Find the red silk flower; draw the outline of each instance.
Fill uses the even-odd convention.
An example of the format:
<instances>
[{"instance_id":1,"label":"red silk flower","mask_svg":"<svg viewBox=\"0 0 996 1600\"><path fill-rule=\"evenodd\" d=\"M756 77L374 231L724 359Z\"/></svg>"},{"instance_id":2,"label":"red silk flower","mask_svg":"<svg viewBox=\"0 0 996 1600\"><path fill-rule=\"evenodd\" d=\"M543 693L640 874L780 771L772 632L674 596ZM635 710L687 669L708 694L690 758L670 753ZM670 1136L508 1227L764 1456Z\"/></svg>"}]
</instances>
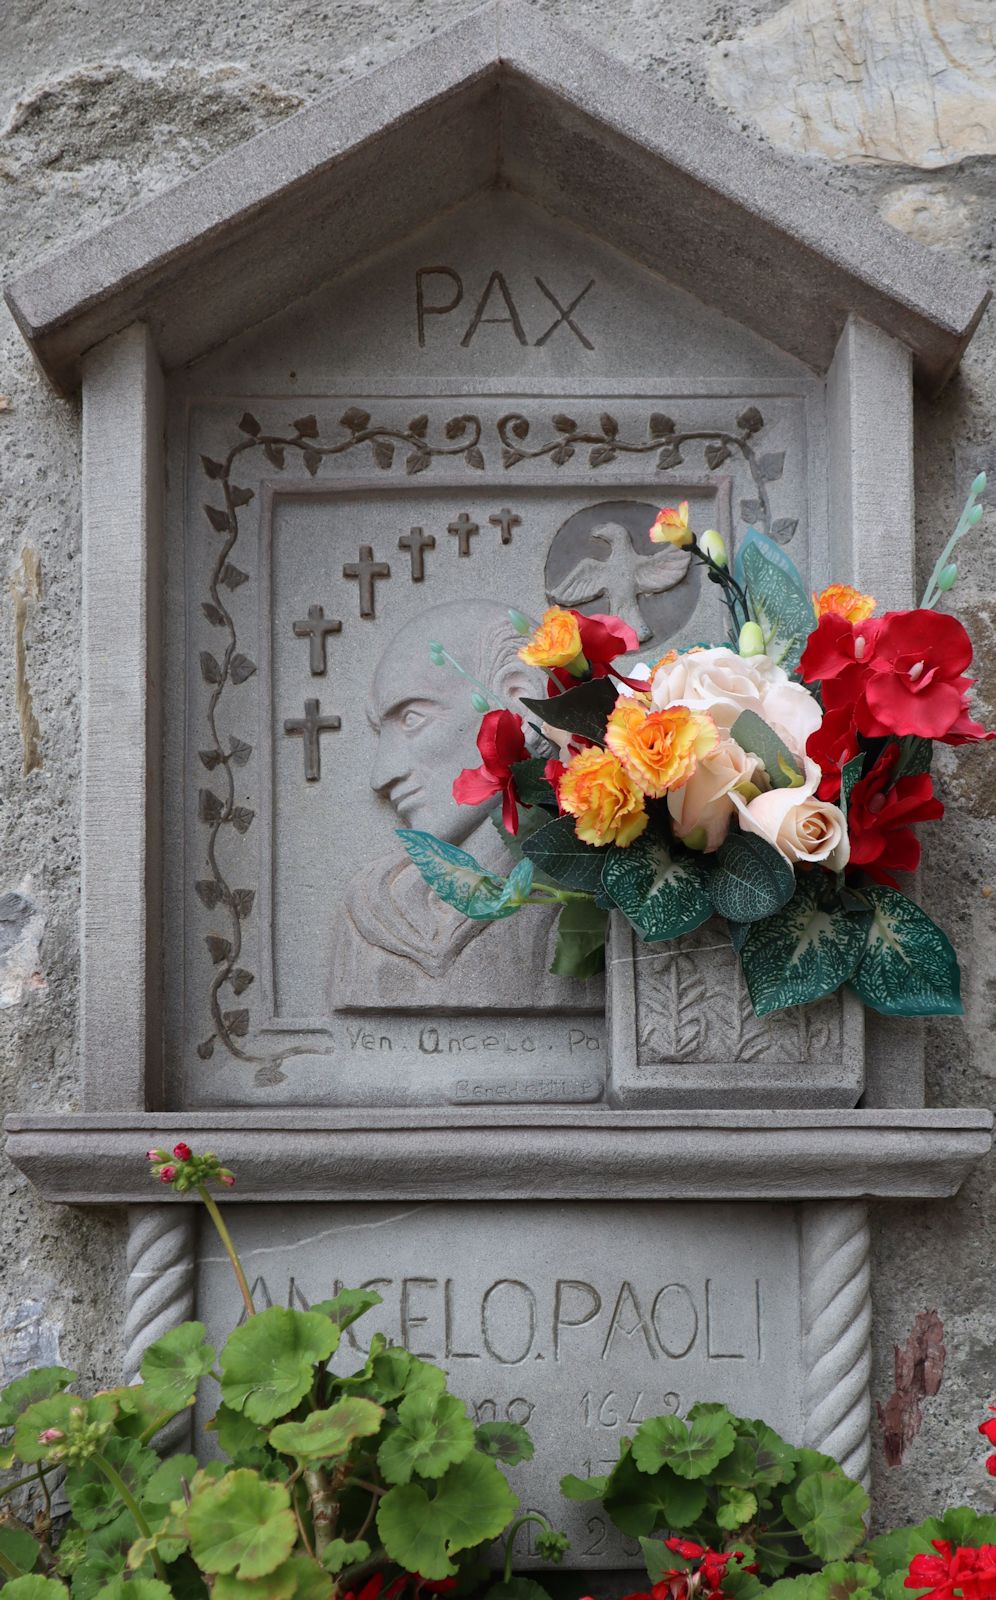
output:
<instances>
[{"instance_id":1,"label":"red silk flower","mask_svg":"<svg viewBox=\"0 0 996 1600\"><path fill-rule=\"evenodd\" d=\"M520 716L507 710L486 712L477 737L477 746L483 759L480 768L463 769L453 782L452 795L459 804L480 805L498 793L502 794L502 820L507 833L516 835L518 827L518 816L512 769L514 764L528 757Z\"/></svg>"},{"instance_id":2,"label":"red silk flower","mask_svg":"<svg viewBox=\"0 0 996 1600\"><path fill-rule=\"evenodd\" d=\"M810 735L806 745L806 752L819 766L823 775L817 790L819 799L836 802L840 792L843 767L859 753L858 734L853 719L853 707L849 704L825 713L821 725Z\"/></svg>"},{"instance_id":3,"label":"red silk flower","mask_svg":"<svg viewBox=\"0 0 996 1600\"><path fill-rule=\"evenodd\" d=\"M912 823L940 819L945 807L934 795L930 773L902 777L893 785L892 774L900 754L899 744L891 744L878 759L868 774L856 783L851 793L847 814L850 849L849 867L860 868L876 882L898 888L893 871L913 871L920 862L921 845L912 830Z\"/></svg>"},{"instance_id":4,"label":"red silk flower","mask_svg":"<svg viewBox=\"0 0 996 1600\"><path fill-rule=\"evenodd\" d=\"M602 678L608 674L612 662L621 655L635 651L640 647L636 631L616 616L608 614L595 614L587 615L572 609L571 614L577 621L581 642L581 654L586 658L592 678ZM551 670L551 692L575 686L578 680L563 667Z\"/></svg>"}]
</instances>

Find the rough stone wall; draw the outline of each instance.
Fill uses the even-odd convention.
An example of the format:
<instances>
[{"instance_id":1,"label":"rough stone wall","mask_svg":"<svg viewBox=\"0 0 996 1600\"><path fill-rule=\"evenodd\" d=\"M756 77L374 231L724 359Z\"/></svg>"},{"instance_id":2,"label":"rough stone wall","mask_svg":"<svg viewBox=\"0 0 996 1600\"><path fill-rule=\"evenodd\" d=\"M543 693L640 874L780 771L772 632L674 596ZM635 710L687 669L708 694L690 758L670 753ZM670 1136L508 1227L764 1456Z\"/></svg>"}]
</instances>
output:
<instances>
[{"instance_id":1,"label":"rough stone wall","mask_svg":"<svg viewBox=\"0 0 996 1600\"><path fill-rule=\"evenodd\" d=\"M7 277L208 162L215 156L466 12L466 0L347 0L306 6L299 0L172 0L168 7L113 0L82 8L70 0L7 0L0 65L0 267ZM542 6L639 68L714 105L748 136L780 146L832 188L857 195L928 245L951 245L983 269L993 264L996 209L996 102L993 97L994 13L986 0L590 0L540 0ZM79 861L79 406L52 399L5 311L0 314L0 1108L68 1110L78 1106L77 1012ZM875 1516L879 1522L919 1517L947 1502L985 1501L975 1424L996 1383L992 1262L996 1240L996 1164L990 1163L949 1204L879 1206L875 1214L876 1396L884 1402L893 1388L892 1343L904 1341L919 1311L936 1308L944 1325L948 1370L902 1467L888 1468L878 1449ZM0 1159L0 1380L58 1352L92 1381L118 1371L125 1233L120 1219L47 1208ZM967 1018L929 1027L929 1093L933 1104L992 1102L996 1013L996 762L990 746L940 762L949 809L940 850L927 843L924 900L954 935L966 972ZM922 582L979 466L996 476L996 316L988 316L956 380L936 402L917 401L917 511ZM958 602L979 650L979 715L996 719L996 514L963 550Z\"/></svg>"}]
</instances>

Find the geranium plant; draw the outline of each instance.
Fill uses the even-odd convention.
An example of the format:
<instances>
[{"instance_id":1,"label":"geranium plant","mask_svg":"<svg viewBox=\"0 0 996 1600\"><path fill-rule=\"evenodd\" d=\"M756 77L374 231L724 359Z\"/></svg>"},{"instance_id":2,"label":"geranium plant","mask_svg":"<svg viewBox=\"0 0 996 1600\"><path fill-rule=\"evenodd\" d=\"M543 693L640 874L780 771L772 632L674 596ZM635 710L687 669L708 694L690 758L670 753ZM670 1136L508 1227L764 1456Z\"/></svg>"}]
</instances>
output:
<instances>
[{"instance_id":1,"label":"geranium plant","mask_svg":"<svg viewBox=\"0 0 996 1600\"><path fill-rule=\"evenodd\" d=\"M655 661L633 660L637 635L620 618L549 607L538 624L513 611L512 623L529 636L519 652L524 662L547 672L547 695L502 707L475 683L473 702L484 714L478 740L482 763L455 776L453 796L466 805L490 804L517 864L502 878L462 849L418 830L398 830L408 852L436 894L472 919L500 919L532 906L560 906L554 972L587 978L603 967L607 914L618 910L648 943L677 939L717 914L725 919L757 1015L819 1000L847 984L871 1009L893 1016L959 1013L961 1006L958 960L945 934L898 885L921 858L914 826L944 814L929 771L935 746L993 739L968 710L972 645L962 622L935 609L957 579L954 546L980 519L985 476L980 474L917 609L876 614L875 599L839 582L812 596L783 549L752 528L741 542L731 571L724 541L713 529L696 536L685 505L661 510L649 538L686 549L721 591L730 620L727 642L670 651ZM460 665L436 644L436 663Z\"/></svg>"}]
</instances>

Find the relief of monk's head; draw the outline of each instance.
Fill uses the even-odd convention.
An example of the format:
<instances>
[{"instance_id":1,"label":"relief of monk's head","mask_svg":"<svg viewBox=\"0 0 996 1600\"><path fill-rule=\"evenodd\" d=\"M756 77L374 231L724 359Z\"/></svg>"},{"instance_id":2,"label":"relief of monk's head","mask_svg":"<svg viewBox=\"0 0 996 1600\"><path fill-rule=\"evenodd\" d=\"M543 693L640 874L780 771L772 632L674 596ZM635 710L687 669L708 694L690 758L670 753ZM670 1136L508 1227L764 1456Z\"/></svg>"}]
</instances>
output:
<instances>
[{"instance_id":1,"label":"relief of monk's head","mask_svg":"<svg viewBox=\"0 0 996 1600\"><path fill-rule=\"evenodd\" d=\"M425 610L401 628L382 656L375 671L368 715L379 740L371 781L373 789L390 802L404 826L425 830L455 845L465 841L481 821L486 809L459 805L452 797L453 780L461 768L479 766L481 758L475 742L482 715L471 703L471 685L451 668L434 666L430 658L430 642L437 641L504 706L516 709L521 695L542 696L546 675L519 662L517 652L523 641L513 628L506 607L492 601L451 601Z\"/></svg>"}]
</instances>

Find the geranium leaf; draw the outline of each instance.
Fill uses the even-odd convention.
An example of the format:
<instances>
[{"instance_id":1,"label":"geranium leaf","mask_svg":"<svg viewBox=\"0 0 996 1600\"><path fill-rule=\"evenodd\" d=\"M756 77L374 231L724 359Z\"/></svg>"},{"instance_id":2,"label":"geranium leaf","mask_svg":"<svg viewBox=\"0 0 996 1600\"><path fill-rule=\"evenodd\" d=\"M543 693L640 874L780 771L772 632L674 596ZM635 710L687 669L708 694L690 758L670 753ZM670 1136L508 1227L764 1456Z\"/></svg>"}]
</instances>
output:
<instances>
[{"instance_id":1,"label":"geranium leaf","mask_svg":"<svg viewBox=\"0 0 996 1600\"><path fill-rule=\"evenodd\" d=\"M38 1575L25 1575L8 1582L3 1589L5 1600L67 1600L67 1590L61 1583ZM157 1592L155 1596L150 1596L148 1600L170 1600L169 1590L162 1584L156 1584ZM131 1596L130 1585L127 1595ZM136 1600L143 1600L140 1595Z\"/></svg>"},{"instance_id":2,"label":"geranium leaf","mask_svg":"<svg viewBox=\"0 0 996 1600\"><path fill-rule=\"evenodd\" d=\"M339 1345L340 1329L319 1313L272 1307L254 1316L230 1335L221 1357L223 1399L227 1405L258 1423L273 1422L295 1407L311 1387L316 1363L327 1360Z\"/></svg>"},{"instance_id":3,"label":"geranium leaf","mask_svg":"<svg viewBox=\"0 0 996 1600\"><path fill-rule=\"evenodd\" d=\"M605 948L607 924L607 912L588 900L573 900L564 904L558 917L556 946L550 970L554 975L585 979L593 977L605 969Z\"/></svg>"},{"instance_id":4,"label":"geranium leaf","mask_svg":"<svg viewBox=\"0 0 996 1600\"><path fill-rule=\"evenodd\" d=\"M624 848L611 847L605 852L602 870L602 885L613 901L623 912L645 941L670 940L697 928L713 913L713 903L708 891L709 871L700 861L686 857L675 858L662 838L649 830Z\"/></svg>"},{"instance_id":5,"label":"geranium leaf","mask_svg":"<svg viewBox=\"0 0 996 1600\"><path fill-rule=\"evenodd\" d=\"M834 1472L814 1473L803 1478L794 1492L783 1497L783 1509L790 1522L798 1530L809 1549L824 1562L842 1560L865 1538L863 1518L869 1506L868 1495L862 1487L838 1469Z\"/></svg>"},{"instance_id":6,"label":"geranium leaf","mask_svg":"<svg viewBox=\"0 0 996 1600\"><path fill-rule=\"evenodd\" d=\"M322 1564L329 1573L338 1573L344 1568L367 1560L371 1552L370 1545L364 1540L348 1540L341 1538L336 1538L329 1543L322 1556Z\"/></svg>"},{"instance_id":7,"label":"geranium leaf","mask_svg":"<svg viewBox=\"0 0 996 1600\"><path fill-rule=\"evenodd\" d=\"M651 1418L640 1425L634 1438L631 1452L635 1463L642 1472L655 1473L666 1465L683 1478L698 1479L709 1473L733 1450L736 1438L732 1417L722 1406L706 1412L701 1411L686 1423L676 1416L668 1415Z\"/></svg>"},{"instance_id":8,"label":"geranium leaf","mask_svg":"<svg viewBox=\"0 0 996 1600\"><path fill-rule=\"evenodd\" d=\"M302 1460L338 1457L345 1453L355 1439L374 1435L379 1431L384 1415L383 1408L368 1398L346 1398L327 1409L313 1412L301 1421L284 1422L273 1429L268 1438L273 1448Z\"/></svg>"},{"instance_id":9,"label":"geranium leaf","mask_svg":"<svg viewBox=\"0 0 996 1600\"><path fill-rule=\"evenodd\" d=\"M605 852L587 844L576 836L574 818L565 815L545 823L521 843L522 851L534 864L541 879L548 879L563 887L593 893L600 888Z\"/></svg>"},{"instance_id":10,"label":"geranium leaf","mask_svg":"<svg viewBox=\"0 0 996 1600\"><path fill-rule=\"evenodd\" d=\"M873 907L867 948L849 983L865 1004L881 1014L893 1016L960 1015L963 1011L957 955L944 933L915 903L888 886L872 885L862 891Z\"/></svg>"},{"instance_id":11,"label":"geranium leaf","mask_svg":"<svg viewBox=\"0 0 996 1600\"><path fill-rule=\"evenodd\" d=\"M35 1369L7 1385L0 1393L0 1429L14 1426L19 1416L28 1406L49 1398L65 1389L78 1375L63 1366L53 1365Z\"/></svg>"},{"instance_id":12,"label":"geranium leaf","mask_svg":"<svg viewBox=\"0 0 996 1600\"><path fill-rule=\"evenodd\" d=\"M745 1488L729 1486L721 1491L715 1515L718 1526L732 1532L751 1519L758 1510L757 1495Z\"/></svg>"},{"instance_id":13,"label":"geranium leaf","mask_svg":"<svg viewBox=\"0 0 996 1600\"><path fill-rule=\"evenodd\" d=\"M706 1505L706 1490L701 1482L680 1478L668 1465L651 1472L640 1470L630 1450L623 1455L610 1475L604 1498L605 1511L623 1533L635 1538L648 1536L663 1527L673 1530L688 1527L702 1515Z\"/></svg>"},{"instance_id":14,"label":"geranium leaf","mask_svg":"<svg viewBox=\"0 0 996 1600\"><path fill-rule=\"evenodd\" d=\"M560 1479L560 1491L563 1497L572 1501L586 1502L603 1498L609 1481L609 1476L597 1476L584 1479L570 1473Z\"/></svg>"},{"instance_id":15,"label":"geranium leaf","mask_svg":"<svg viewBox=\"0 0 996 1600\"><path fill-rule=\"evenodd\" d=\"M505 1529L519 1502L495 1462L473 1450L466 1458L452 1465L440 1479L432 1501L420 1484L410 1483L392 1488L381 1500L377 1515L377 1529L389 1557L406 1571L417 1572L424 1578L436 1580L451 1576L457 1571L450 1558L459 1552L495 1538Z\"/></svg>"},{"instance_id":16,"label":"geranium leaf","mask_svg":"<svg viewBox=\"0 0 996 1600\"><path fill-rule=\"evenodd\" d=\"M865 951L871 912L846 911L837 903L832 884L821 874L814 873L798 882L793 899L777 914L752 924L740 954L743 972L757 1017L791 1006L813 1002L832 993L853 975Z\"/></svg>"},{"instance_id":17,"label":"geranium leaf","mask_svg":"<svg viewBox=\"0 0 996 1600\"><path fill-rule=\"evenodd\" d=\"M370 1289L348 1289L344 1288L331 1298L312 1305L310 1309L327 1316L343 1330L350 1326L367 1312L383 1302L378 1292Z\"/></svg>"},{"instance_id":18,"label":"geranium leaf","mask_svg":"<svg viewBox=\"0 0 996 1600\"><path fill-rule=\"evenodd\" d=\"M821 1572L811 1575L809 1588L806 1592L806 1600L880 1600L879 1575L876 1569L866 1562L846 1562L840 1561L827 1564ZM908 1600L911 1592L907 1589L904 1594Z\"/></svg>"},{"instance_id":19,"label":"geranium leaf","mask_svg":"<svg viewBox=\"0 0 996 1600\"><path fill-rule=\"evenodd\" d=\"M407 1484L414 1475L432 1479L439 1478L451 1465L462 1460L474 1448L475 1430L462 1401L447 1393L436 1395L417 1393L407 1396L398 1407L397 1424L386 1437L378 1450L377 1461L382 1475L389 1484Z\"/></svg>"},{"instance_id":20,"label":"geranium leaf","mask_svg":"<svg viewBox=\"0 0 996 1600\"><path fill-rule=\"evenodd\" d=\"M195 1398L199 1380L213 1369L215 1349L205 1342L206 1328L201 1322L188 1322L180 1325L149 1346L142 1359L140 1372L148 1397L161 1411L176 1412L191 1404Z\"/></svg>"},{"instance_id":21,"label":"geranium leaf","mask_svg":"<svg viewBox=\"0 0 996 1600\"><path fill-rule=\"evenodd\" d=\"M254 1471L239 1468L194 1493L187 1514L192 1553L204 1573L232 1573L247 1579L262 1577L274 1571L290 1554L298 1533L287 1490L281 1483L263 1481Z\"/></svg>"},{"instance_id":22,"label":"geranium leaf","mask_svg":"<svg viewBox=\"0 0 996 1600\"><path fill-rule=\"evenodd\" d=\"M510 1465L515 1465L533 1458L535 1446L525 1427L515 1423L494 1421L479 1425L475 1432L476 1447L486 1455Z\"/></svg>"},{"instance_id":23,"label":"geranium leaf","mask_svg":"<svg viewBox=\"0 0 996 1600\"><path fill-rule=\"evenodd\" d=\"M221 1404L208 1427L216 1432L221 1449L236 1465L256 1467L263 1465L268 1458L266 1450L267 1431L243 1414Z\"/></svg>"},{"instance_id":24,"label":"geranium leaf","mask_svg":"<svg viewBox=\"0 0 996 1600\"><path fill-rule=\"evenodd\" d=\"M760 757L772 785L776 788L790 786L795 775L796 780L801 777L798 760L770 726L754 712L748 710L740 713L731 729L731 736L741 748Z\"/></svg>"},{"instance_id":25,"label":"geranium leaf","mask_svg":"<svg viewBox=\"0 0 996 1600\"><path fill-rule=\"evenodd\" d=\"M724 1460L721 1481L736 1482L742 1486L776 1486L792 1479L798 1458L798 1451L787 1442L763 1421L740 1419L738 1423L738 1437L734 1455L741 1451L749 1452L749 1460L744 1477L729 1477L725 1471L733 1457Z\"/></svg>"},{"instance_id":26,"label":"geranium leaf","mask_svg":"<svg viewBox=\"0 0 996 1600\"><path fill-rule=\"evenodd\" d=\"M468 852L419 830L397 829L397 834L424 879L440 898L473 920L496 920L512 914L519 907L513 902L512 877L505 879L490 873ZM513 889L522 881L520 876Z\"/></svg>"},{"instance_id":27,"label":"geranium leaf","mask_svg":"<svg viewBox=\"0 0 996 1600\"><path fill-rule=\"evenodd\" d=\"M610 679L606 677L577 685L551 698L537 699L523 697L522 703L542 720L553 726L582 736L599 744L604 743L606 723L616 703L617 693Z\"/></svg>"},{"instance_id":28,"label":"geranium leaf","mask_svg":"<svg viewBox=\"0 0 996 1600\"><path fill-rule=\"evenodd\" d=\"M760 837L731 830L715 856L715 866L709 879L709 892L716 910L731 922L747 924L772 915L789 902L795 890L795 875L792 868L777 850Z\"/></svg>"},{"instance_id":29,"label":"geranium leaf","mask_svg":"<svg viewBox=\"0 0 996 1600\"><path fill-rule=\"evenodd\" d=\"M29 1574L36 1563L40 1548L38 1541L24 1528L20 1528L12 1524L0 1523L0 1554L4 1555L23 1574ZM2 1592L9 1593L9 1587Z\"/></svg>"},{"instance_id":30,"label":"geranium leaf","mask_svg":"<svg viewBox=\"0 0 996 1600\"><path fill-rule=\"evenodd\" d=\"M117 1411L117 1402L110 1396L96 1396L89 1400L62 1391L26 1407L16 1419L13 1445L16 1459L30 1464L46 1460L55 1446L42 1440L41 1435L52 1428L66 1434L81 1425L91 1425L108 1430Z\"/></svg>"},{"instance_id":31,"label":"geranium leaf","mask_svg":"<svg viewBox=\"0 0 996 1600\"><path fill-rule=\"evenodd\" d=\"M92 1530L112 1521L121 1513L121 1499L118 1492L93 1462L88 1460L68 1468L65 1482L66 1492L76 1520L82 1527ZM102 1441L102 1453L136 1497L140 1499L157 1466L157 1456L138 1439L110 1436Z\"/></svg>"},{"instance_id":32,"label":"geranium leaf","mask_svg":"<svg viewBox=\"0 0 996 1600\"><path fill-rule=\"evenodd\" d=\"M741 547L743 569L752 618L760 624L765 638L766 654L790 673L796 672L808 637L815 625L815 616L811 597L791 562L782 549L771 541L760 542L762 536L751 530L757 538L745 540Z\"/></svg>"}]
</instances>

